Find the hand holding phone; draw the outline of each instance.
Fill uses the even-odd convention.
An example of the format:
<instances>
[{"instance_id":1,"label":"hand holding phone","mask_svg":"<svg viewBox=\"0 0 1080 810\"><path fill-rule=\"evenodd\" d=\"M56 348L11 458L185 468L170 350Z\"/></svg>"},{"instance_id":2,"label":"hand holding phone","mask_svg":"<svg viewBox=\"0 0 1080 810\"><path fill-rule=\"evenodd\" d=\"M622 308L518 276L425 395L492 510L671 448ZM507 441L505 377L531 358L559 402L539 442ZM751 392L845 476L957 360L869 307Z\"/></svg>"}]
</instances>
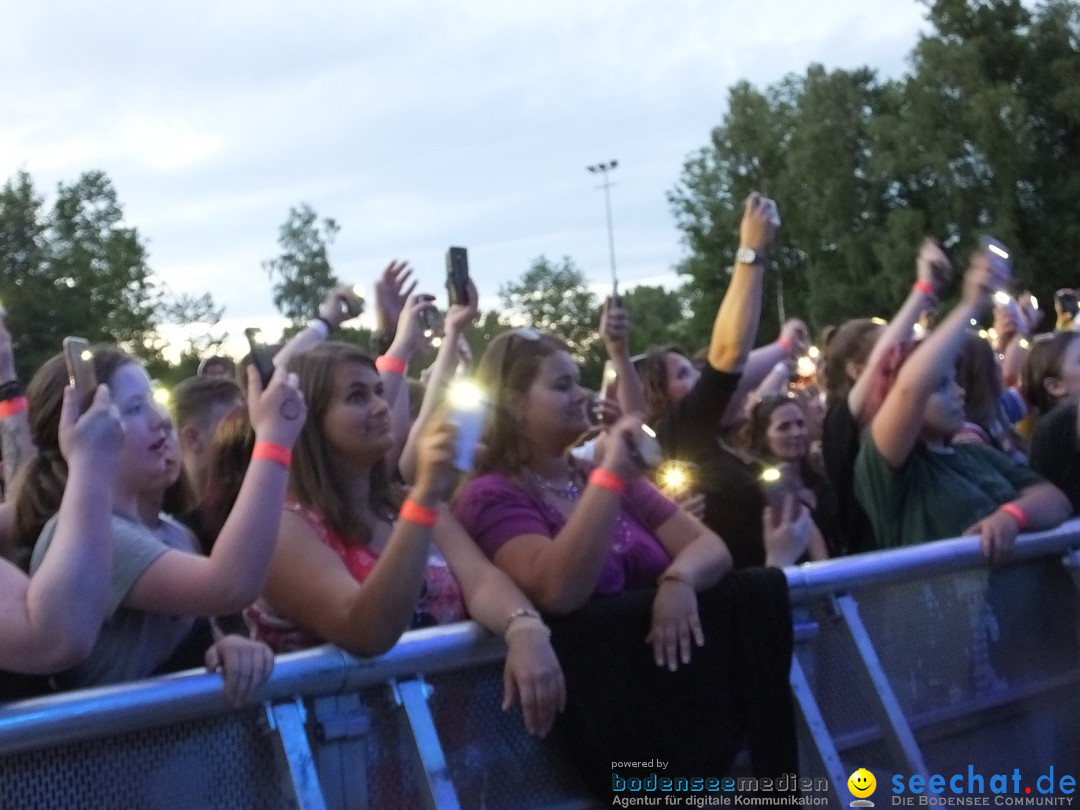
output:
<instances>
[{"instance_id":1,"label":"hand holding phone","mask_svg":"<svg viewBox=\"0 0 1080 810\"><path fill-rule=\"evenodd\" d=\"M79 413L83 413L89 408L98 385L93 364L93 356L87 340L80 337L68 336L63 339L63 350L70 384L77 391L79 403Z\"/></svg>"},{"instance_id":2,"label":"hand holding phone","mask_svg":"<svg viewBox=\"0 0 1080 810\"><path fill-rule=\"evenodd\" d=\"M264 390L268 386L274 371L274 366L270 352L262 337L261 329L255 328L246 328L244 332L249 344L252 360L258 372Z\"/></svg>"},{"instance_id":3,"label":"hand holding phone","mask_svg":"<svg viewBox=\"0 0 1080 810\"><path fill-rule=\"evenodd\" d=\"M468 285L469 273L467 250L462 247L449 247L446 256L447 274L447 279L446 283L448 294L449 305L467 306L470 302Z\"/></svg>"}]
</instances>

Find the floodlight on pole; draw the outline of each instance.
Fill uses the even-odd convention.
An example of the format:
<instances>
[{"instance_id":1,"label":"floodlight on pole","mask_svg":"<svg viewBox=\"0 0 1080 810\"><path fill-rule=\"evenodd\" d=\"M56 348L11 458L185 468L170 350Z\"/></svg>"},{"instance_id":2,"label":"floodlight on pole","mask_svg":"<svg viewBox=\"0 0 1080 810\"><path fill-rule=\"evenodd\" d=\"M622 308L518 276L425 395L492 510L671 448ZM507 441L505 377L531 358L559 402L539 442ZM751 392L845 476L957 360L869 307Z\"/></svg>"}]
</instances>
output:
<instances>
[{"instance_id":1,"label":"floodlight on pole","mask_svg":"<svg viewBox=\"0 0 1080 810\"><path fill-rule=\"evenodd\" d=\"M610 188L613 184L608 174L618 167L618 161L613 159L609 161L587 166L587 170L591 173L603 175L603 183L598 187L604 189L609 248L609 254L612 282L613 296L618 296L618 282L616 268L610 195Z\"/></svg>"}]
</instances>

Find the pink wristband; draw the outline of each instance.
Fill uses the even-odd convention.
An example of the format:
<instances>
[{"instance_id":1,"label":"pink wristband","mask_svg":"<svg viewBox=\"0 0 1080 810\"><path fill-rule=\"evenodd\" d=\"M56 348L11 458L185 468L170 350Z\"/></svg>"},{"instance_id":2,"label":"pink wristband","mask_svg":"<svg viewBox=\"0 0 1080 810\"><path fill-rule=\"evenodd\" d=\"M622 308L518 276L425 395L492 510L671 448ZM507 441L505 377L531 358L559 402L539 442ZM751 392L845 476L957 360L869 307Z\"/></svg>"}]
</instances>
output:
<instances>
[{"instance_id":1,"label":"pink wristband","mask_svg":"<svg viewBox=\"0 0 1080 810\"><path fill-rule=\"evenodd\" d=\"M0 402L0 418L5 418L28 410L28 400L26 396L18 396L6 401Z\"/></svg>"},{"instance_id":2,"label":"pink wristband","mask_svg":"<svg viewBox=\"0 0 1080 810\"><path fill-rule=\"evenodd\" d=\"M289 449L281 445L269 442L256 442L252 452L252 460L260 459L267 460L278 463L287 469L291 468L292 453Z\"/></svg>"},{"instance_id":3,"label":"pink wristband","mask_svg":"<svg viewBox=\"0 0 1080 810\"><path fill-rule=\"evenodd\" d=\"M1016 520L1019 529L1023 530L1027 526L1028 518L1022 509L1014 503L1005 503L999 507L999 510L1008 514Z\"/></svg>"},{"instance_id":4,"label":"pink wristband","mask_svg":"<svg viewBox=\"0 0 1080 810\"><path fill-rule=\"evenodd\" d=\"M404 520L420 526L429 528L434 526L438 520L438 514L437 510L426 507L406 498L399 512L399 517Z\"/></svg>"},{"instance_id":5,"label":"pink wristband","mask_svg":"<svg viewBox=\"0 0 1080 810\"><path fill-rule=\"evenodd\" d=\"M375 362L375 366L378 371L385 371L393 374L404 375L408 366L405 361L399 358L388 355L380 355Z\"/></svg>"},{"instance_id":6,"label":"pink wristband","mask_svg":"<svg viewBox=\"0 0 1080 810\"><path fill-rule=\"evenodd\" d=\"M788 352L790 353L792 348L792 344L790 340L784 337L779 337L776 342L779 345Z\"/></svg>"},{"instance_id":7,"label":"pink wristband","mask_svg":"<svg viewBox=\"0 0 1080 810\"><path fill-rule=\"evenodd\" d=\"M620 495L625 491L625 481L617 475L606 470L597 468L592 471L587 479L589 483L609 490Z\"/></svg>"},{"instance_id":8,"label":"pink wristband","mask_svg":"<svg viewBox=\"0 0 1080 810\"><path fill-rule=\"evenodd\" d=\"M920 280L915 282L912 289L933 298L937 297L933 284L930 281Z\"/></svg>"}]
</instances>

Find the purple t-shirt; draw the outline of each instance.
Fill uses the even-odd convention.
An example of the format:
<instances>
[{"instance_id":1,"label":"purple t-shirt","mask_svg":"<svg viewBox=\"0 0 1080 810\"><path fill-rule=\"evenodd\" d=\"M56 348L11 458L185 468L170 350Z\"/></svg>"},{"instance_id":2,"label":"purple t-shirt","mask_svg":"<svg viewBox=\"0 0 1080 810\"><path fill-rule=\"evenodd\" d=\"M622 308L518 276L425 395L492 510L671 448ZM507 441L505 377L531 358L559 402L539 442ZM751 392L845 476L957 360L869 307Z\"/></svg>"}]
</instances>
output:
<instances>
[{"instance_id":1,"label":"purple t-shirt","mask_svg":"<svg viewBox=\"0 0 1080 810\"><path fill-rule=\"evenodd\" d=\"M657 578L671 562L671 556L655 537L655 530L677 511L677 505L665 497L644 477L638 476L629 483L621 497L612 546L605 560L594 590L594 595L613 595L628 590L655 585ZM502 474L490 473L472 480L454 504L454 513L483 551L492 558L503 544L517 536L536 533L553 539L564 526L566 518L543 498L539 491L529 491L513 483Z\"/></svg>"}]
</instances>

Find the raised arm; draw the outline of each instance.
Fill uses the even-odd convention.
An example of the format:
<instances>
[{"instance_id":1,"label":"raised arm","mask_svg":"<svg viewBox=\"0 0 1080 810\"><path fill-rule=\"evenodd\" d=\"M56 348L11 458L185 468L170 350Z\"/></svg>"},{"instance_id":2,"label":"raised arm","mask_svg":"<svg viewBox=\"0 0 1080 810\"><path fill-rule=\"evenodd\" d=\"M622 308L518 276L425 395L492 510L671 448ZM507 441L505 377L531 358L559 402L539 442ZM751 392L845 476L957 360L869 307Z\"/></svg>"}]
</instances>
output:
<instances>
[{"instance_id":1,"label":"raised arm","mask_svg":"<svg viewBox=\"0 0 1080 810\"><path fill-rule=\"evenodd\" d=\"M2 448L4 479L6 487L5 500L13 500L13 487L18 472L22 465L36 453L36 449L30 437L27 418L26 402L23 389L17 380L11 336L6 327L0 309L0 441ZM12 550L4 547L0 551L4 557L10 558Z\"/></svg>"},{"instance_id":2,"label":"raised arm","mask_svg":"<svg viewBox=\"0 0 1080 810\"><path fill-rule=\"evenodd\" d=\"M262 591L278 531L288 478L288 455L304 423L306 410L295 375L278 367L266 391L262 390L256 369L248 367L248 395L249 411L256 438L255 451L240 488L237 499L208 557L171 550L158 557L136 581L125 598L124 604L137 609L187 616L213 616L237 612L253 602Z\"/></svg>"},{"instance_id":3,"label":"raised arm","mask_svg":"<svg viewBox=\"0 0 1080 810\"><path fill-rule=\"evenodd\" d=\"M463 340L465 331L478 314L478 294L471 277L468 281L469 305L450 305L444 321L444 335L435 360L431 367L424 396L417 418L409 431L408 437L398 463L398 467L404 481L409 484L416 478L416 444L443 397L446 385L452 380L456 372L460 356L459 341Z\"/></svg>"},{"instance_id":4,"label":"raised arm","mask_svg":"<svg viewBox=\"0 0 1080 810\"><path fill-rule=\"evenodd\" d=\"M284 516L264 595L274 612L315 635L359 656L375 656L390 649L409 625L423 582L433 531L432 527L399 516L375 565L362 583L356 580L333 551L320 540L312 527L294 512L287 512ZM420 472L408 500L424 509L436 509L451 485L456 429L443 420L426 430L419 449ZM440 511L439 520L449 519Z\"/></svg>"},{"instance_id":5,"label":"raised arm","mask_svg":"<svg viewBox=\"0 0 1080 810\"><path fill-rule=\"evenodd\" d=\"M593 593L605 559L610 549L616 520L620 506L620 495L608 487L590 482L584 489L565 524L554 538L533 534L521 535L505 542L494 555L494 562L508 574L531 601L545 613L560 615L572 612L585 603ZM641 420L636 417L624 417L612 427L608 440L604 442L604 457L598 469L625 481L639 474L627 451L626 443L619 437L640 430Z\"/></svg>"},{"instance_id":6,"label":"raised arm","mask_svg":"<svg viewBox=\"0 0 1080 810\"><path fill-rule=\"evenodd\" d=\"M317 317L306 327L296 334L275 354L273 361L276 368L286 368L291 358L305 352L329 338L331 332L339 328L345 320L360 316L364 302L356 295L351 285L337 284L327 295L319 307Z\"/></svg>"},{"instance_id":7,"label":"raised arm","mask_svg":"<svg viewBox=\"0 0 1080 810\"><path fill-rule=\"evenodd\" d=\"M31 579L5 560L0 560L0 668L20 672L49 674L74 666L87 656L94 645L105 614L109 587L111 556L110 525L112 497L111 487L123 431L106 386L100 385L92 405L84 415L78 418L78 398L73 389L65 389L59 428L60 447L68 465L68 477L58 514L54 538L40 565Z\"/></svg>"},{"instance_id":8,"label":"raised arm","mask_svg":"<svg viewBox=\"0 0 1080 810\"><path fill-rule=\"evenodd\" d=\"M600 333L609 357L613 364L617 375L617 397L622 413L644 417L647 413L647 408L643 384L631 360L629 348L630 319L628 310L622 305L621 300L613 301L610 297L605 301L601 312ZM601 391L601 397L607 392Z\"/></svg>"},{"instance_id":9,"label":"raised arm","mask_svg":"<svg viewBox=\"0 0 1080 810\"><path fill-rule=\"evenodd\" d=\"M978 319L988 310L994 289L1008 282L1004 269L995 272L987 255L982 251L974 256L965 277L961 300L940 324L901 367L894 383L871 424L872 437L879 451L891 467L898 469L904 465L922 434L926 406L932 394L943 386L955 385L955 364L971 319Z\"/></svg>"},{"instance_id":10,"label":"raised arm","mask_svg":"<svg viewBox=\"0 0 1080 810\"><path fill-rule=\"evenodd\" d=\"M747 198L740 227L740 245L730 283L716 315L708 351L708 362L716 370L740 374L754 342L759 324L765 262L775 234L775 227L771 221L771 201L754 191Z\"/></svg>"},{"instance_id":11,"label":"raised arm","mask_svg":"<svg viewBox=\"0 0 1080 810\"><path fill-rule=\"evenodd\" d=\"M848 408L859 425L865 421L865 408L872 379L882 359L892 347L910 339L915 325L923 313L935 303L952 277L952 268L947 257L935 241L928 238L923 241L916 263L917 279L904 303L884 329L872 349L862 373L853 385L848 395Z\"/></svg>"}]
</instances>

